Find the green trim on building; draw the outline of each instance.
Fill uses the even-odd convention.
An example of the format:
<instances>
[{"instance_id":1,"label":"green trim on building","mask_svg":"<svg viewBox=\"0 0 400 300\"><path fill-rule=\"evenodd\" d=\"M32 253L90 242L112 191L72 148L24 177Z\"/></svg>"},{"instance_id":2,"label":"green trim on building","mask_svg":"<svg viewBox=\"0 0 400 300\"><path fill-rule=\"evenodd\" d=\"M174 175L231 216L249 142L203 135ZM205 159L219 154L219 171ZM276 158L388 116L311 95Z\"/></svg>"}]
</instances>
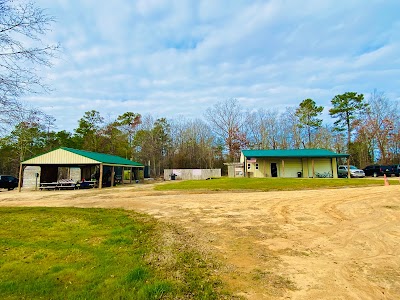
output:
<instances>
[{"instance_id":1,"label":"green trim on building","mask_svg":"<svg viewBox=\"0 0 400 300\"><path fill-rule=\"evenodd\" d=\"M75 154L89 158L105 164L122 165L126 165L140 167L144 167L144 165L118 156L108 154L93 152L64 147L59 148L70 152L71 152Z\"/></svg>"},{"instance_id":2,"label":"green trim on building","mask_svg":"<svg viewBox=\"0 0 400 300\"><path fill-rule=\"evenodd\" d=\"M243 155L247 158L267 157L280 158L337 158L341 157L345 158L349 157L349 154L340 154L324 149L287 149L285 150L242 150Z\"/></svg>"}]
</instances>

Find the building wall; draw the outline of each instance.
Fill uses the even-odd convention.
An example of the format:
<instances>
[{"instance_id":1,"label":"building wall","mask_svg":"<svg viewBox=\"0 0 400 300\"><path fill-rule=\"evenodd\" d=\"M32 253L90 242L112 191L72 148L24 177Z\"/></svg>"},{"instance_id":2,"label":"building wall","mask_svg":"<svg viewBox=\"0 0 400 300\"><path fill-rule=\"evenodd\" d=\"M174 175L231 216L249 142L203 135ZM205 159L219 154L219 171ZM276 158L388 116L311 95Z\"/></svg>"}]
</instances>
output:
<instances>
[{"instance_id":1,"label":"building wall","mask_svg":"<svg viewBox=\"0 0 400 300\"><path fill-rule=\"evenodd\" d=\"M272 163L276 163L277 167L277 177L281 177L290 178L298 177L297 173L302 171L302 163L301 159L285 159L283 160L279 158L274 159L269 158L267 159L261 158L257 158L256 162L246 163L245 167L249 177L258 177L256 178L265 177L272 177L271 166Z\"/></svg>"},{"instance_id":2,"label":"building wall","mask_svg":"<svg viewBox=\"0 0 400 300\"><path fill-rule=\"evenodd\" d=\"M82 178L81 172L81 168L77 167L71 167L70 170L70 178L68 179L71 179L76 182L81 180Z\"/></svg>"},{"instance_id":3,"label":"building wall","mask_svg":"<svg viewBox=\"0 0 400 300\"><path fill-rule=\"evenodd\" d=\"M220 178L221 176L221 169L164 169L164 180L171 180L171 174L175 174L176 176L175 180L204 180L210 178Z\"/></svg>"},{"instance_id":4,"label":"building wall","mask_svg":"<svg viewBox=\"0 0 400 300\"><path fill-rule=\"evenodd\" d=\"M26 188L31 189L35 189L36 185L36 181L37 183L37 187L41 186L40 185L41 179L41 167L39 166L27 166L24 168L23 175L23 187ZM69 170L68 174L70 178L61 178L64 179L73 179L71 180L77 181L81 180L81 169L78 167L70 167ZM36 173L38 173L40 177L36 177ZM54 180L57 181L56 177Z\"/></svg>"},{"instance_id":5,"label":"building wall","mask_svg":"<svg viewBox=\"0 0 400 300\"><path fill-rule=\"evenodd\" d=\"M28 166L24 169L23 174L23 186L24 188L33 189L36 187L36 179L37 181L37 185L39 188L40 178L41 168L38 166ZM36 173L40 174L38 178L35 177Z\"/></svg>"},{"instance_id":6,"label":"building wall","mask_svg":"<svg viewBox=\"0 0 400 300\"><path fill-rule=\"evenodd\" d=\"M320 177L337 178L337 169L336 158L303 158L302 160L304 173L303 171L303 178L316 178Z\"/></svg>"},{"instance_id":7,"label":"building wall","mask_svg":"<svg viewBox=\"0 0 400 300\"><path fill-rule=\"evenodd\" d=\"M337 167L336 158L288 158L284 159L278 158L275 159L271 158L256 158L256 162L249 162L247 161L244 167L246 172L246 177L272 177L271 170L271 164L276 162L277 168L277 177L288 178L293 178L298 177L298 172L301 172L301 178L307 178L318 177L317 174L326 175L330 177L337 178Z\"/></svg>"},{"instance_id":8,"label":"building wall","mask_svg":"<svg viewBox=\"0 0 400 300\"><path fill-rule=\"evenodd\" d=\"M240 177L244 177L243 163L225 163L223 164L227 166L228 173L228 177L233 178Z\"/></svg>"},{"instance_id":9,"label":"building wall","mask_svg":"<svg viewBox=\"0 0 400 300\"><path fill-rule=\"evenodd\" d=\"M298 177L298 172L299 172L303 173L303 169L302 160L299 158L295 159L286 159L281 161L281 177L292 178L294 178Z\"/></svg>"}]
</instances>

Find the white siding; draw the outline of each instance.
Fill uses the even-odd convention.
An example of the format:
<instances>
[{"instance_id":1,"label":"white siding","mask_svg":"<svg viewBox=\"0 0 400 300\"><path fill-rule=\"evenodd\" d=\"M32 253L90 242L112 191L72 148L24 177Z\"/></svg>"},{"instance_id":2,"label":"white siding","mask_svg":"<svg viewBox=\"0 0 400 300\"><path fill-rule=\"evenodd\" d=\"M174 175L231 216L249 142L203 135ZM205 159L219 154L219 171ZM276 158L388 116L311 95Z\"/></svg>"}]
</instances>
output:
<instances>
[{"instance_id":1,"label":"white siding","mask_svg":"<svg viewBox=\"0 0 400 300\"><path fill-rule=\"evenodd\" d=\"M204 180L210 178L220 178L221 176L221 169L164 169L164 180L171 180L171 174L175 174L177 180Z\"/></svg>"},{"instance_id":2,"label":"white siding","mask_svg":"<svg viewBox=\"0 0 400 300\"><path fill-rule=\"evenodd\" d=\"M74 180L76 182L80 180L81 180L82 176L81 178L81 168L70 168L70 179Z\"/></svg>"},{"instance_id":3,"label":"white siding","mask_svg":"<svg viewBox=\"0 0 400 300\"><path fill-rule=\"evenodd\" d=\"M28 166L24 169L23 174L23 187L26 188L35 188L36 186L36 181L39 187L40 179L41 168L38 166ZM37 173L39 173L39 177L38 178L34 175Z\"/></svg>"}]
</instances>

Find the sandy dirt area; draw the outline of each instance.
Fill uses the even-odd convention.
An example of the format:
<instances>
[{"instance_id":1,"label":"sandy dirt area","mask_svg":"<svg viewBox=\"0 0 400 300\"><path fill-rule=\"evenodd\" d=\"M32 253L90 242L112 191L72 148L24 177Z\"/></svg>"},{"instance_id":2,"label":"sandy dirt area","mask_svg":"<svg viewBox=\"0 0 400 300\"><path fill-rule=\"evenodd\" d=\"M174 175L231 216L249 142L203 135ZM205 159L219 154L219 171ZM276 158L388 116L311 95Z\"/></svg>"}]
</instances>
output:
<instances>
[{"instance_id":1,"label":"sandy dirt area","mask_svg":"<svg viewBox=\"0 0 400 300\"><path fill-rule=\"evenodd\" d=\"M162 192L152 191L152 185L137 185L97 190L61 191L0 191L0 206L35 206L125 208L149 214L162 221L181 226L198 241L198 246L221 261L220 275L229 288L236 294L248 299L400 299L400 186L388 186L281 192L245 192L232 193L224 192L212 193Z\"/></svg>"}]
</instances>

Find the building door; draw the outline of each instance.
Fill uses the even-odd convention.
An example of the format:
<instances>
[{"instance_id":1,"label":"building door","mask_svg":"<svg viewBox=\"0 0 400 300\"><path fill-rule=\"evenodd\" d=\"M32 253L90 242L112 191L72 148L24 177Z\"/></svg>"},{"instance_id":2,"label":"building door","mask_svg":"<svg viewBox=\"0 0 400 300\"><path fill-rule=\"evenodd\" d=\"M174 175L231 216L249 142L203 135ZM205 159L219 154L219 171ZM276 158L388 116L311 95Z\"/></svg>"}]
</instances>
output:
<instances>
[{"instance_id":1,"label":"building door","mask_svg":"<svg viewBox=\"0 0 400 300\"><path fill-rule=\"evenodd\" d=\"M277 164L275 163L271 163L271 176L273 177L277 177L278 174L277 169Z\"/></svg>"}]
</instances>

